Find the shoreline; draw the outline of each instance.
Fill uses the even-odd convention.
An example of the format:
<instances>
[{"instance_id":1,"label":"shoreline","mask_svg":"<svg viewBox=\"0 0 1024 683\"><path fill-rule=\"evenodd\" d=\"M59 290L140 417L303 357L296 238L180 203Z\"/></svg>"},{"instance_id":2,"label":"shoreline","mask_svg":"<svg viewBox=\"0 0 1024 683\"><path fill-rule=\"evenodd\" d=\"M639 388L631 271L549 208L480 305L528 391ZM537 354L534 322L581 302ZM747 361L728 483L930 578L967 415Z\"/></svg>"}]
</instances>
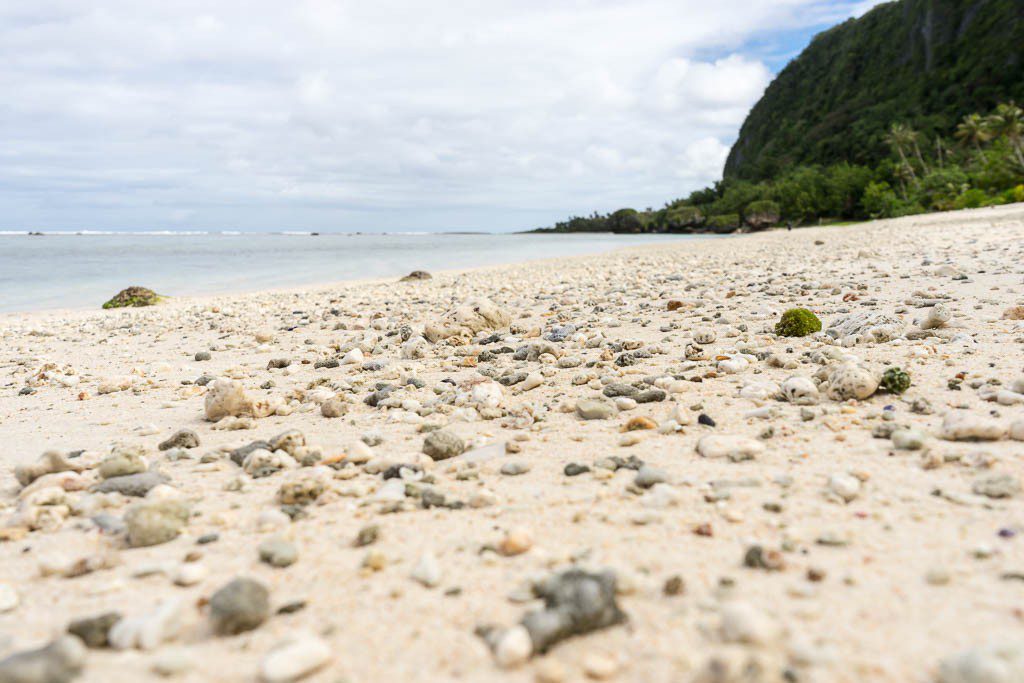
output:
<instances>
[{"instance_id":1,"label":"shoreline","mask_svg":"<svg viewBox=\"0 0 1024 683\"><path fill-rule=\"evenodd\" d=\"M174 304L187 305L191 303L201 303L226 297L251 297L266 294L285 294L320 293L328 289L358 285L377 285L391 283L399 284L397 278L403 277L405 273L390 277L363 278L323 281L302 285L287 285L258 289L233 290L193 296L160 295L167 296L166 301L154 307L127 308L103 310L98 304L94 307L49 308L20 311L0 311L0 324L4 324L9 318L72 315L86 315L90 313L112 314L117 312L150 310L156 308L165 309ZM463 268L441 269L430 271L432 275L456 276L509 266L536 264L540 265L568 260L583 259L636 249L651 249L655 245L624 245L597 252L572 255L531 259ZM681 235L679 242L695 242L740 236L738 235ZM659 244L676 243L675 239L663 239L665 235L650 235L660 239ZM646 235L635 235L642 239Z\"/></svg>"},{"instance_id":2,"label":"shoreline","mask_svg":"<svg viewBox=\"0 0 1024 683\"><path fill-rule=\"evenodd\" d=\"M178 300L149 308L32 313L15 322L0 314L0 421L6 442L0 479L0 658L42 646L77 620L117 611L127 622L113 635L119 647L83 650L81 683L172 680L253 683L265 661L295 637L325 658L306 683L391 680L430 683L606 680L687 683L758 669L764 683L780 683L789 671L810 682L948 683L938 673L962 661L992 661L990 643L1005 641L1024 664L1016 576L1023 564L1024 320L1004 316L1024 301L1024 204L995 210L751 234L732 240L700 240L436 273L432 280L402 284L388 278ZM613 601L629 620L573 635L542 653L508 644L496 654L477 631L489 625L505 638L530 611L544 608L536 592L571 567L614 577ZM259 582L269 597L256 627L238 635L217 634L210 598L241 576ZM853 316L883 316L862 331L780 338L773 332L783 310L810 308L828 329ZM884 371L898 365L912 381L903 395L877 388ZM174 510L166 536L132 511ZM160 447L182 429L194 436ZM145 623L145 642L131 633Z\"/></svg>"}]
</instances>

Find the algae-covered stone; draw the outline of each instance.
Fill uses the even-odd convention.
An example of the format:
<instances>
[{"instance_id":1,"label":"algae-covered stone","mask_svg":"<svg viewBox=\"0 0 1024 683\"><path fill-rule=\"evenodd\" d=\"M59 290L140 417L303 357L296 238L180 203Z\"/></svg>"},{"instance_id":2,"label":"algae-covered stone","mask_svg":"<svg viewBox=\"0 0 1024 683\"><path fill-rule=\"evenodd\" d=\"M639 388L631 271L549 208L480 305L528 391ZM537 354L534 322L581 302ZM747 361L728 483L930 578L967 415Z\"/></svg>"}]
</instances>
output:
<instances>
[{"instance_id":1,"label":"algae-covered stone","mask_svg":"<svg viewBox=\"0 0 1024 683\"><path fill-rule=\"evenodd\" d=\"M903 394L911 385L911 379L909 374L898 367L889 367L883 373L880 383L880 387L886 391L893 394Z\"/></svg>"},{"instance_id":2,"label":"algae-covered stone","mask_svg":"<svg viewBox=\"0 0 1024 683\"><path fill-rule=\"evenodd\" d=\"M164 299L164 298L148 288L139 286L132 286L122 290L101 306L105 309L131 307L142 307L155 305Z\"/></svg>"},{"instance_id":3,"label":"algae-covered stone","mask_svg":"<svg viewBox=\"0 0 1024 683\"><path fill-rule=\"evenodd\" d=\"M822 330L822 323L814 313L804 308L793 308L784 312L780 320L775 327L775 333L780 336L791 337L802 337Z\"/></svg>"}]
</instances>

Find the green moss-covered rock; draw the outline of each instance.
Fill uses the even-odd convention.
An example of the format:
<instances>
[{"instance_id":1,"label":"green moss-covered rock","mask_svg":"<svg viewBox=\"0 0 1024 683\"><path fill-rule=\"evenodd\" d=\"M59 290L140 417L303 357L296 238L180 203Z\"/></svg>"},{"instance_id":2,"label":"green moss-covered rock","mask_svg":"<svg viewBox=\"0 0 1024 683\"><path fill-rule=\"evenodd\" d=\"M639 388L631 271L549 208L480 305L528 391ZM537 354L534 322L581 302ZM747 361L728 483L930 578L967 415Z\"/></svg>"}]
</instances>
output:
<instances>
[{"instance_id":1,"label":"green moss-covered rock","mask_svg":"<svg viewBox=\"0 0 1024 683\"><path fill-rule=\"evenodd\" d=\"M164 298L149 289L139 286L132 286L122 290L101 306L105 309L131 307L139 307L156 305Z\"/></svg>"},{"instance_id":2,"label":"green moss-covered rock","mask_svg":"<svg viewBox=\"0 0 1024 683\"><path fill-rule=\"evenodd\" d=\"M903 394L911 385L911 378L909 374L898 367L888 367L883 374L880 383L880 387L886 391L893 394Z\"/></svg>"},{"instance_id":3,"label":"green moss-covered rock","mask_svg":"<svg viewBox=\"0 0 1024 683\"><path fill-rule=\"evenodd\" d=\"M819 318L809 310L802 308L793 308L784 312L780 320L775 327L775 333L780 336L791 337L802 337L822 330L822 324Z\"/></svg>"},{"instance_id":4,"label":"green moss-covered rock","mask_svg":"<svg viewBox=\"0 0 1024 683\"><path fill-rule=\"evenodd\" d=\"M723 214L721 215L714 215L708 218L706 224L708 229L716 233L723 234L733 232L740 227L741 220L739 214Z\"/></svg>"},{"instance_id":5,"label":"green moss-covered rock","mask_svg":"<svg viewBox=\"0 0 1024 683\"><path fill-rule=\"evenodd\" d=\"M744 211L744 221L747 226L754 230L762 230L775 225L780 221L781 215L781 211L779 206L776 202L769 200L762 200L750 203Z\"/></svg>"}]
</instances>

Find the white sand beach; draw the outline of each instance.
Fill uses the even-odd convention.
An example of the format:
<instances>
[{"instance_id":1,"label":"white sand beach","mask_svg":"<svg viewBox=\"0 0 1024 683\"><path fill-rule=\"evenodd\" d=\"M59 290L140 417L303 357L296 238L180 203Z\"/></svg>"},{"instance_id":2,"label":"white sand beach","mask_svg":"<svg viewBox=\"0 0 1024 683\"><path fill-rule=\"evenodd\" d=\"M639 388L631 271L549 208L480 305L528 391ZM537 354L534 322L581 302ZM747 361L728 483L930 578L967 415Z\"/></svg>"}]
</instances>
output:
<instances>
[{"instance_id":1,"label":"white sand beach","mask_svg":"<svg viewBox=\"0 0 1024 683\"><path fill-rule=\"evenodd\" d=\"M45 646L76 620L117 612L122 618L82 625L101 642L85 650L76 642L47 660L82 666L83 683L160 680L205 681L307 680L316 683L396 681L746 681L957 683L963 666L1000 666L1024 676L1024 459L1024 204L972 211L631 248L605 254L451 272L412 282L380 281L168 302L149 308L0 315L0 657ZM543 606L533 585L575 566L613 578L620 620L605 594L599 627L540 648L536 629L516 627L525 614ZM819 334L782 338L773 331L782 313L793 306L812 310L825 325ZM267 591L266 604L225 605L211 596L238 576L254 580ZM876 388L885 369L899 366L912 381L903 395ZM158 446L181 429L193 432L163 451Z\"/></svg>"}]
</instances>

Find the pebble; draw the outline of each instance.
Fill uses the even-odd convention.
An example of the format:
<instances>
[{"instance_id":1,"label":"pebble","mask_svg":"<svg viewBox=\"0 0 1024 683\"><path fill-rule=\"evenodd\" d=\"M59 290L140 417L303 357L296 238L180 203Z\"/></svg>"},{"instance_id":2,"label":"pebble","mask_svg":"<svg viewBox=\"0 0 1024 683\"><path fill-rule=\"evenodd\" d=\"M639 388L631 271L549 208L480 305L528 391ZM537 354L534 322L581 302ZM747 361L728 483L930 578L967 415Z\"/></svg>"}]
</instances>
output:
<instances>
[{"instance_id":1,"label":"pebble","mask_svg":"<svg viewBox=\"0 0 1024 683\"><path fill-rule=\"evenodd\" d=\"M188 429L181 429L176 432L158 445L159 450L164 451L174 448L179 448L190 449L198 447L200 444L199 436L192 430Z\"/></svg>"},{"instance_id":2,"label":"pebble","mask_svg":"<svg viewBox=\"0 0 1024 683\"><path fill-rule=\"evenodd\" d=\"M76 636L61 636L42 648L15 653L0 661L0 683L68 683L77 677L85 666L86 648Z\"/></svg>"},{"instance_id":3,"label":"pebble","mask_svg":"<svg viewBox=\"0 0 1024 683\"><path fill-rule=\"evenodd\" d=\"M972 485L972 491L976 494L995 499L1008 498L1016 496L1021 490L1021 484L1018 478L1001 472L983 475L975 480Z\"/></svg>"},{"instance_id":4,"label":"pebble","mask_svg":"<svg viewBox=\"0 0 1024 683\"><path fill-rule=\"evenodd\" d=\"M602 398L595 398L591 399L581 399L576 402L576 412L583 420L601 420L608 419L614 416L618 413L618 409L613 401Z\"/></svg>"},{"instance_id":5,"label":"pebble","mask_svg":"<svg viewBox=\"0 0 1024 683\"><path fill-rule=\"evenodd\" d=\"M637 472L634 483L641 488L649 488L657 484L667 481L667 474L663 471L659 469L644 465Z\"/></svg>"},{"instance_id":6,"label":"pebble","mask_svg":"<svg viewBox=\"0 0 1024 683\"><path fill-rule=\"evenodd\" d=\"M0 614L10 612L17 608L20 603L19 595L14 587L6 583L0 583Z\"/></svg>"},{"instance_id":7,"label":"pebble","mask_svg":"<svg viewBox=\"0 0 1024 683\"><path fill-rule=\"evenodd\" d=\"M316 635L308 633L300 633L274 647L264 658L260 666L261 679L267 683L288 683L302 679L322 669L332 659L332 649L326 641Z\"/></svg>"},{"instance_id":8,"label":"pebble","mask_svg":"<svg viewBox=\"0 0 1024 683\"><path fill-rule=\"evenodd\" d=\"M829 490L844 502L848 503L855 499L859 495L861 487L861 481L854 476L844 473L837 473L830 476L828 483Z\"/></svg>"},{"instance_id":9,"label":"pebble","mask_svg":"<svg viewBox=\"0 0 1024 683\"><path fill-rule=\"evenodd\" d=\"M940 431L941 438L951 441L995 441L1004 438L1008 429L998 420L963 411L955 411L949 413L944 417Z\"/></svg>"},{"instance_id":10,"label":"pebble","mask_svg":"<svg viewBox=\"0 0 1024 683\"><path fill-rule=\"evenodd\" d=\"M136 504L129 509L125 516L128 544L133 547L140 547L156 545L168 542L176 538L188 522L190 512L187 504L183 500L172 499L159 501L144 501Z\"/></svg>"},{"instance_id":11,"label":"pebble","mask_svg":"<svg viewBox=\"0 0 1024 683\"><path fill-rule=\"evenodd\" d=\"M986 645L957 653L944 659L939 666L937 683L1018 683L1024 680L1024 641L1010 641L1005 643Z\"/></svg>"},{"instance_id":12,"label":"pebble","mask_svg":"<svg viewBox=\"0 0 1024 683\"><path fill-rule=\"evenodd\" d=\"M438 430L430 433L425 439L423 446L423 452L433 460L438 461L455 457L460 455L466 451L466 445L462 438L452 432L445 430Z\"/></svg>"},{"instance_id":13,"label":"pebble","mask_svg":"<svg viewBox=\"0 0 1024 683\"><path fill-rule=\"evenodd\" d=\"M195 562L186 562L179 566L175 571L171 579L175 585L186 587L196 585L203 581L207 577L209 572L205 565Z\"/></svg>"},{"instance_id":14,"label":"pebble","mask_svg":"<svg viewBox=\"0 0 1024 683\"><path fill-rule=\"evenodd\" d=\"M509 476L516 476L526 474L530 469L529 464L521 461L511 461L503 464L500 469L501 474Z\"/></svg>"},{"instance_id":15,"label":"pebble","mask_svg":"<svg viewBox=\"0 0 1024 683\"><path fill-rule=\"evenodd\" d=\"M81 639L86 647L96 649L109 646L109 633L112 627L122 619L122 615L118 612L107 612L96 616L80 618L69 623L67 631Z\"/></svg>"},{"instance_id":16,"label":"pebble","mask_svg":"<svg viewBox=\"0 0 1024 683\"><path fill-rule=\"evenodd\" d=\"M696 445L696 452L703 457L710 458L727 458L734 462L754 459L764 452L765 448L763 444L751 438L733 435L708 435L701 438Z\"/></svg>"},{"instance_id":17,"label":"pebble","mask_svg":"<svg viewBox=\"0 0 1024 683\"><path fill-rule=\"evenodd\" d=\"M146 650L153 650L165 642L175 639L180 633L183 627L186 613L186 602L180 598L170 598L163 601L152 611L143 615L132 617L125 617L118 620L111 626L108 632L109 646L119 650L135 649Z\"/></svg>"},{"instance_id":18,"label":"pebble","mask_svg":"<svg viewBox=\"0 0 1024 683\"><path fill-rule=\"evenodd\" d=\"M526 628L521 625L516 625L505 630L498 640L494 648L494 655L497 665L505 669L511 669L523 665L530 657L533 651L533 647L529 633Z\"/></svg>"},{"instance_id":19,"label":"pebble","mask_svg":"<svg viewBox=\"0 0 1024 683\"><path fill-rule=\"evenodd\" d=\"M425 553L418 560L411 573L411 578L426 587L431 588L437 587L441 583L442 575L440 564L435 556L431 553Z\"/></svg>"},{"instance_id":20,"label":"pebble","mask_svg":"<svg viewBox=\"0 0 1024 683\"><path fill-rule=\"evenodd\" d=\"M891 438L893 443L893 447L899 450L919 450L923 449L928 436L920 430L912 429L897 429L892 433Z\"/></svg>"},{"instance_id":21,"label":"pebble","mask_svg":"<svg viewBox=\"0 0 1024 683\"><path fill-rule=\"evenodd\" d=\"M209 605L214 632L223 635L234 635L257 628L268 618L270 611L268 589L261 583L251 578L236 578L213 594L210 599Z\"/></svg>"},{"instance_id":22,"label":"pebble","mask_svg":"<svg viewBox=\"0 0 1024 683\"><path fill-rule=\"evenodd\" d=\"M533 545L533 541L532 536L528 530L521 528L515 528L508 531L502 539L497 548L501 554L507 556L513 556L522 554L530 550Z\"/></svg>"},{"instance_id":23,"label":"pebble","mask_svg":"<svg viewBox=\"0 0 1024 683\"><path fill-rule=\"evenodd\" d=\"M263 541L258 548L258 552L260 561L273 567L282 568L287 567L295 563L298 558L298 550L294 543L282 537L273 537Z\"/></svg>"}]
</instances>

